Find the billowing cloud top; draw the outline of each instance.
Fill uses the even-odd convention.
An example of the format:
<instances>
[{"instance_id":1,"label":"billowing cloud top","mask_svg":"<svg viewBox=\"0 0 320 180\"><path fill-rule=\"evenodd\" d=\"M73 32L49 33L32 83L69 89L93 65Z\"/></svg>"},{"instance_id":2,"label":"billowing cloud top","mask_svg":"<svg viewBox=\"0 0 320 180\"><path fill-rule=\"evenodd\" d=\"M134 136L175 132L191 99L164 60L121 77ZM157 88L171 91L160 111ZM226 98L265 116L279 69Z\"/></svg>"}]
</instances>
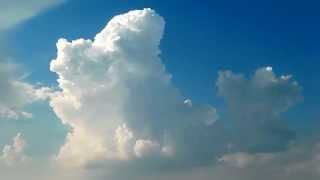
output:
<instances>
[{"instance_id":1,"label":"billowing cloud top","mask_svg":"<svg viewBox=\"0 0 320 180\"><path fill-rule=\"evenodd\" d=\"M77 164L82 164L103 159L117 159L124 160L155 157L171 157L178 151L186 151L185 147L189 142L182 137L189 133L190 141L195 141L196 136L201 137L191 132L209 128L207 123L216 120L216 110L208 105L193 106L190 100L185 101L177 89L171 84L170 77L158 56L160 52L159 45L164 30L164 20L151 9L133 11L114 17L101 32L97 34L94 41L80 39L70 42L64 39L60 39L57 44L58 52L57 58L51 62L51 70L59 75L58 80L61 92L51 100L51 105L58 116L65 123L70 125L72 129L68 136L66 144L61 148L58 158L67 160L66 162Z\"/></svg>"}]
</instances>

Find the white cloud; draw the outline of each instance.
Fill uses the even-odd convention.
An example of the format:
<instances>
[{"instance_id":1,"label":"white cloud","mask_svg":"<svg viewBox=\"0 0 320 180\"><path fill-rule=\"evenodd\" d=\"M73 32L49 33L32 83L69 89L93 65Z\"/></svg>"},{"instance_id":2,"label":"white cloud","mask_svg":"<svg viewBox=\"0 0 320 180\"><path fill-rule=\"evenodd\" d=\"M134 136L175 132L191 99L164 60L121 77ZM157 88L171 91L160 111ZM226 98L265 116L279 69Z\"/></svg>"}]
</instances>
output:
<instances>
[{"instance_id":1,"label":"white cloud","mask_svg":"<svg viewBox=\"0 0 320 180\"><path fill-rule=\"evenodd\" d=\"M139 158L146 156L150 156L154 154L159 154L161 150L160 146L161 145L156 142L154 142L150 140L137 140L135 144L134 149L135 155Z\"/></svg>"},{"instance_id":2,"label":"white cloud","mask_svg":"<svg viewBox=\"0 0 320 180\"><path fill-rule=\"evenodd\" d=\"M9 166L11 166L25 162L28 158L24 153L25 147L26 147L26 143L21 134L19 132L13 139L13 143L10 145L5 145L2 151L2 155L0 156L0 160L4 163Z\"/></svg>"},{"instance_id":3,"label":"white cloud","mask_svg":"<svg viewBox=\"0 0 320 180\"><path fill-rule=\"evenodd\" d=\"M127 128L126 124L123 124L117 128L114 135L115 137L116 144L116 148L118 152L118 155L120 159L130 159L133 153L132 148L134 144L135 140L135 138L132 131L131 130Z\"/></svg>"},{"instance_id":4,"label":"white cloud","mask_svg":"<svg viewBox=\"0 0 320 180\"><path fill-rule=\"evenodd\" d=\"M29 1L21 0L0 0L0 31L5 30L13 26L34 16L44 10L55 5L59 4L64 1L62 0L27 0Z\"/></svg>"},{"instance_id":5,"label":"white cloud","mask_svg":"<svg viewBox=\"0 0 320 180\"><path fill-rule=\"evenodd\" d=\"M0 106L0 116L1 118L12 119L16 119L16 120L20 118L28 118L26 119L32 118L32 114L28 112L16 110L8 108L4 106Z\"/></svg>"},{"instance_id":6,"label":"white cloud","mask_svg":"<svg viewBox=\"0 0 320 180\"><path fill-rule=\"evenodd\" d=\"M255 157L247 153L246 153L238 152L240 153L229 154L231 155L226 155L220 158L219 160L220 162L224 162L229 164L233 166L241 168L249 166L255 159Z\"/></svg>"}]
</instances>

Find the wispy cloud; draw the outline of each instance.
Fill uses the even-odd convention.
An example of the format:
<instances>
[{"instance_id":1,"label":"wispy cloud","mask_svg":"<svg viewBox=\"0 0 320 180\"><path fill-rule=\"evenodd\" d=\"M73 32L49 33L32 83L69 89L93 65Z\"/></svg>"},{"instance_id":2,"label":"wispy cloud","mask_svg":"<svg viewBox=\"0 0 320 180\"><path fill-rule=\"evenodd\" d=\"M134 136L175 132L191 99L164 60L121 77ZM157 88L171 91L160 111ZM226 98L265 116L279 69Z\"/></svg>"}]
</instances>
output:
<instances>
[{"instance_id":1,"label":"wispy cloud","mask_svg":"<svg viewBox=\"0 0 320 180\"><path fill-rule=\"evenodd\" d=\"M17 24L28 19L49 8L63 2L65 0L27 0L29 1L23 0L1 0L0 3L0 31L2 31L12 27Z\"/></svg>"},{"instance_id":2,"label":"wispy cloud","mask_svg":"<svg viewBox=\"0 0 320 180\"><path fill-rule=\"evenodd\" d=\"M16 64L10 63L0 63L0 85L1 89L0 94L0 120L5 119L20 119L31 118L32 114L24 111L24 107L38 100L42 100L46 99L49 93L50 89L46 88L40 88L36 87L31 84L26 82L17 75L18 67Z\"/></svg>"}]
</instances>

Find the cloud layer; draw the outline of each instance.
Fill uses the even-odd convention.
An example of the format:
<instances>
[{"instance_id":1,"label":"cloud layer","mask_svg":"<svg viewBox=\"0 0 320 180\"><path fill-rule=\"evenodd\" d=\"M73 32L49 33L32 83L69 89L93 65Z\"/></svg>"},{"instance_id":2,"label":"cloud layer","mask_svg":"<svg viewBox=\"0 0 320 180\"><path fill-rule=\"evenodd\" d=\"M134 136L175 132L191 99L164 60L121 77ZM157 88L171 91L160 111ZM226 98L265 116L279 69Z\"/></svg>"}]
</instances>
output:
<instances>
[{"instance_id":1,"label":"cloud layer","mask_svg":"<svg viewBox=\"0 0 320 180\"><path fill-rule=\"evenodd\" d=\"M310 143L305 143L292 145L287 151L280 152L274 153L252 153L240 152L223 156L220 160L221 164L216 167L216 175L224 179L229 180L249 180L260 179L265 180L270 179L281 180L285 179L296 180L304 179L313 180L319 179L320 175L320 147L318 142L314 142Z\"/></svg>"}]
</instances>

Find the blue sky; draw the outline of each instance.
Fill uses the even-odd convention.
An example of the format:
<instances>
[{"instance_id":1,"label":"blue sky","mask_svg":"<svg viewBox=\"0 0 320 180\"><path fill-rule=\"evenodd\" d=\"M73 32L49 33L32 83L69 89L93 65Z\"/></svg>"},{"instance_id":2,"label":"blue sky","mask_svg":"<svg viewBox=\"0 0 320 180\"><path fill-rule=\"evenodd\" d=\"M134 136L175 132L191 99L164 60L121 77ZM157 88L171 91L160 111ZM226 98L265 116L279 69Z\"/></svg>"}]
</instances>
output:
<instances>
[{"instance_id":1,"label":"blue sky","mask_svg":"<svg viewBox=\"0 0 320 180\"><path fill-rule=\"evenodd\" d=\"M295 155L293 149L284 150L292 142L296 143L296 150L303 146L316 149L316 144L310 134L317 134L319 124L320 88L318 67L320 55L318 43L320 40L319 9L320 2L310 0L302 1L257 1L245 0L177 1L135 0L131 1L83 0L75 0L61 1L49 0L42 4L36 0L32 0L29 6L21 4L22 9L31 8L27 13L18 8L11 10L17 12L17 20L2 21L4 30L0 25L0 57L4 63L18 64L13 73L17 76L3 80L4 96L17 97L22 94L11 89L17 89L16 84L9 86L11 79L32 86L30 91L35 92L29 100L11 101L0 98L0 148L6 145L18 133L22 133L28 145L26 151L28 157L42 159L56 155L59 159L72 161L78 158L93 166L98 166L102 169L114 166L118 168L110 168L112 180L121 180L118 170L137 174L145 171L145 164L155 166L155 173L161 172L163 163L174 170L176 166L205 167L201 171L202 177L231 179L238 176L225 176L230 163L243 165L241 159L246 163L257 159L257 172L268 173L260 164L266 153L282 162L266 161L268 167L277 167ZM115 45L121 48L129 48L133 53L118 53L129 60L123 61L125 68L132 61L139 72L148 72L141 80L139 75L133 74L132 79L120 75L115 81L120 83L113 89L107 89L104 96L90 89L98 83L104 87L108 83L97 78L87 82L87 73L90 78L100 73L99 65L91 67L89 63L83 72L73 72L74 64L68 62L68 58L75 62L79 61L84 64L97 57L84 57L75 53L87 50L83 47L77 47L70 41L82 38L92 40L98 33L107 29L106 24L116 15L143 8L152 8L151 17L162 17L165 23L164 34L143 28L162 28L162 19L140 20L147 25L137 28L146 33L132 39L137 42L129 41L132 35L119 32L119 36L129 40ZM100 148L90 146L102 143L101 147L105 148L109 129L100 127L113 127L116 132L131 132L135 138L134 155L127 164L102 160L96 162L95 156L100 157ZM140 39L162 36L159 47L161 62L140 67L141 62L135 59L149 59L148 47L140 41ZM17 118L1 120L1 106L16 111ZM318 162L306 160L301 162L295 158L294 162L306 164L309 168L296 170L299 175L311 171ZM172 177L164 172L159 178L181 179L185 176L197 179L199 172L189 175L179 172ZM162 153L177 153L174 159L164 160L153 154L158 145ZM214 127L191 123L194 119L206 121L218 121ZM215 160L219 159L226 164L220 165L205 161L209 155ZM74 148L85 149L79 152L83 157L71 157L70 152L74 152ZM96 148L97 154L87 157L86 148ZM243 169L244 173L243 179L252 178L250 169ZM192 101L185 101L185 105L191 108L174 106L184 98ZM71 103L80 104L81 112L68 107ZM207 167L217 166L216 174L207 173ZM64 38L71 42L60 42L61 49L57 49L56 44L59 38ZM313 157L311 151L301 151L302 157ZM102 123L105 118L122 119L115 122ZM56 81L60 78L73 82L67 85ZM282 78L283 74L291 74L293 81ZM172 78L168 86L164 79L171 74ZM151 151L151 155L141 160L143 153ZM89 143L88 147L77 145L79 141ZM63 63L70 70L65 72L59 63ZM88 177L95 177L99 180L100 176L90 172ZM123 115L112 110L113 106L120 109ZM93 46L88 42L79 42L84 46ZM147 49L141 52L135 48L140 46ZM70 54L62 49L70 46ZM122 89L122 82L130 90ZM203 138L203 143L196 142L198 138ZM180 119L187 118L185 126ZM32 113L32 118L28 117L25 112ZM57 58L57 52L65 55ZM197 150L188 146L200 146ZM73 97L79 100L71 100L66 97ZM162 64L167 70L162 72ZM123 101L126 107L121 110ZM159 138L162 131L165 137ZM116 127L118 122L125 123ZM141 179L150 179L147 175ZM261 88L259 82L266 86ZM10 19L11 15L3 14ZM156 57L150 56L155 62ZM265 67L272 66L272 70ZM230 74L224 70L231 70ZM285 176L278 176L279 180ZM155 34L150 37L148 33ZM26 74L24 78L19 77Z\"/></svg>"}]
</instances>

